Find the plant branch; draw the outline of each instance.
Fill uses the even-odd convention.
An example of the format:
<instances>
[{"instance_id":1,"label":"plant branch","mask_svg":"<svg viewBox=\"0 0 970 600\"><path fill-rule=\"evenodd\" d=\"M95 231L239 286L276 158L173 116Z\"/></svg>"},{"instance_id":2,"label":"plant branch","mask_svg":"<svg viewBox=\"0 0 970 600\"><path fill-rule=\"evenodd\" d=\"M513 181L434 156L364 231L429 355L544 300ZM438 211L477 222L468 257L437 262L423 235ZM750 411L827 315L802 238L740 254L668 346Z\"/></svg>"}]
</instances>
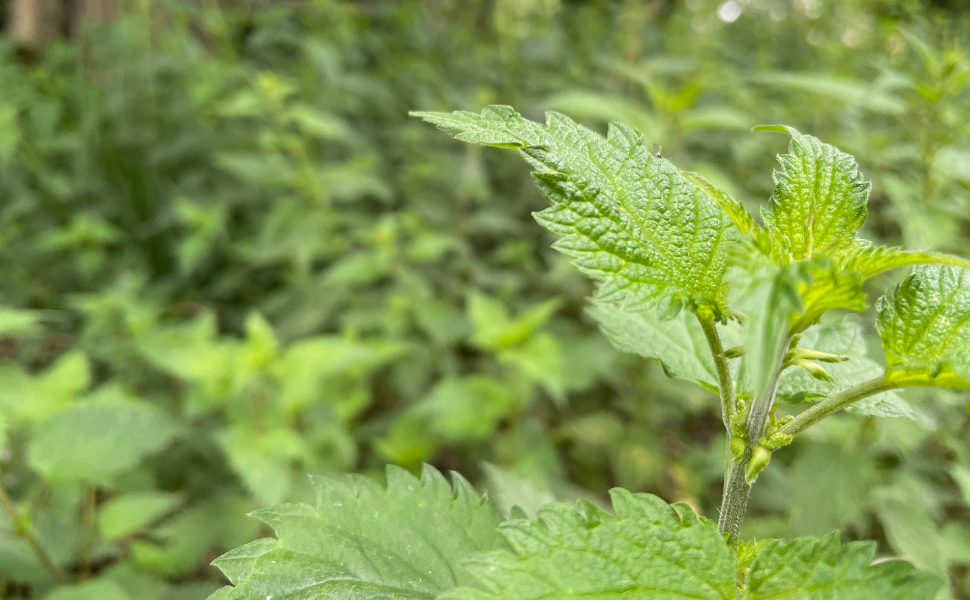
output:
<instances>
[{"instance_id":1,"label":"plant branch","mask_svg":"<svg viewBox=\"0 0 970 600\"><path fill-rule=\"evenodd\" d=\"M788 423L780 428L781 433L789 435L795 435L827 416L846 407L859 400L875 394L902 386L897 383L892 383L883 375L851 387L818 403L801 413Z\"/></svg>"},{"instance_id":2,"label":"plant branch","mask_svg":"<svg viewBox=\"0 0 970 600\"><path fill-rule=\"evenodd\" d=\"M736 416L737 407L733 383L728 360L724 353L723 346L717 331L715 322L712 316L696 314L698 320L704 333L711 351L717 375L720 392L722 419L729 436L731 432L732 424Z\"/></svg>"},{"instance_id":3,"label":"plant branch","mask_svg":"<svg viewBox=\"0 0 970 600\"><path fill-rule=\"evenodd\" d=\"M0 504L8 515L14 528L14 532L29 544L40 561L56 583L61 584L67 583L67 578L65 574L53 561L47 552L39 542L31 525L24 522L15 504L4 488L0 485Z\"/></svg>"}]
</instances>

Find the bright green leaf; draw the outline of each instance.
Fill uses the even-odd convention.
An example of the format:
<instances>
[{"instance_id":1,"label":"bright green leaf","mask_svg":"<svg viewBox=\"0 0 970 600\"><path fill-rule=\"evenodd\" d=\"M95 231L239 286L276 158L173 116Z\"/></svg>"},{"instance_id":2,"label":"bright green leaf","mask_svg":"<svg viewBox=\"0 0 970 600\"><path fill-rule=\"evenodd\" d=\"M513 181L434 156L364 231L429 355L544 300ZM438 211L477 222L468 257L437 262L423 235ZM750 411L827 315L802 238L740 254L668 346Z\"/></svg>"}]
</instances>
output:
<instances>
[{"instance_id":1,"label":"bright green leaf","mask_svg":"<svg viewBox=\"0 0 970 600\"><path fill-rule=\"evenodd\" d=\"M352 340L330 335L304 339L290 346L270 368L270 373L282 386L280 401L288 412L296 412L323 400L340 401L344 397L327 397L337 383L359 380L400 354L402 349L399 345L382 340Z\"/></svg>"},{"instance_id":2,"label":"bright green leaf","mask_svg":"<svg viewBox=\"0 0 970 600\"><path fill-rule=\"evenodd\" d=\"M476 581L461 563L474 552L507 548L498 529L501 517L495 508L480 498L467 482L456 475L453 487L434 469L426 466L420 479L399 468L388 467L386 489L370 479L358 477L351 482L341 480L317 479L317 510L305 505L285 505L258 511L254 514L275 529L279 540L255 542L216 561L236 587L230 592L223 590L215 597L226 600L319 598L334 597L433 599L441 592L459 586L475 586Z\"/></svg>"},{"instance_id":3,"label":"bright green leaf","mask_svg":"<svg viewBox=\"0 0 970 600\"><path fill-rule=\"evenodd\" d=\"M0 307L0 337L17 336L27 335L36 331L39 325L41 312L34 310L20 310Z\"/></svg>"},{"instance_id":4,"label":"bright green leaf","mask_svg":"<svg viewBox=\"0 0 970 600\"><path fill-rule=\"evenodd\" d=\"M755 221L754 216L738 201L732 198L698 173L681 171L682 175L706 193L729 217L740 232L749 238L758 250L765 254L770 254L772 250L771 240L767 231Z\"/></svg>"},{"instance_id":5,"label":"bright green leaf","mask_svg":"<svg viewBox=\"0 0 970 600\"><path fill-rule=\"evenodd\" d=\"M775 188L762 213L763 220L775 241L794 260L810 258L816 254L840 256L856 248L858 244L856 233L867 217L867 206L870 184L864 180L853 157L811 136L802 134L790 127L771 126L763 128L787 132L792 137L788 154L778 156L782 168L774 173Z\"/></svg>"},{"instance_id":6,"label":"bright green leaf","mask_svg":"<svg viewBox=\"0 0 970 600\"><path fill-rule=\"evenodd\" d=\"M547 230L560 237L554 246L572 258L580 271L599 282L598 299L632 305L662 304L665 311L674 312L682 305L706 304L723 309L725 289L722 279L726 266L726 247L735 234L728 218L701 189L683 177L670 162L652 155L641 136L623 125L612 124L606 138L578 125L559 113L547 113L546 125L528 122L509 107L491 106L478 115L470 112L413 114L439 126L460 141L516 149L535 170L533 181L552 206L534 216Z\"/></svg>"},{"instance_id":7,"label":"bright green leaf","mask_svg":"<svg viewBox=\"0 0 970 600\"><path fill-rule=\"evenodd\" d=\"M728 273L728 278L732 285L730 297L732 308L744 318L744 355L742 359L740 390L753 394L755 399L764 397L771 380L781 366L783 351L787 349L790 326L795 317L803 310L799 289L807 280L804 263L797 263L780 268L767 262L767 258L756 254L745 264L732 267Z\"/></svg>"},{"instance_id":8,"label":"bright green leaf","mask_svg":"<svg viewBox=\"0 0 970 600\"><path fill-rule=\"evenodd\" d=\"M44 372L37 376L31 376L15 365L0 364L0 408L10 416L13 422L40 423L69 406L79 394L89 387L91 379L90 364L85 354L77 351L72 351L62 355Z\"/></svg>"},{"instance_id":9,"label":"bright green leaf","mask_svg":"<svg viewBox=\"0 0 970 600\"><path fill-rule=\"evenodd\" d=\"M889 290L877 303L879 313L877 322L886 356L888 376L893 381L903 385L934 385L956 387L970 387L970 270L944 266L923 266L916 268L912 274Z\"/></svg>"},{"instance_id":10,"label":"bright green leaf","mask_svg":"<svg viewBox=\"0 0 970 600\"><path fill-rule=\"evenodd\" d=\"M244 355L244 360L251 369L258 371L269 365L279 352L279 343L271 326L259 312L251 311L245 321L246 333L246 341Z\"/></svg>"},{"instance_id":11,"label":"bright green leaf","mask_svg":"<svg viewBox=\"0 0 970 600\"><path fill-rule=\"evenodd\" d=\"M862 288L862 279L857 273L839 270L831 260L821 257L803 263L797 263L803 270L794 282L795 289L800 299L802 307L792 319L790 330L793 333L802 331L815 322L826 312L836 309L846 309L860 312L866 308L866 295Z\"/></svg>"}]
</instances>

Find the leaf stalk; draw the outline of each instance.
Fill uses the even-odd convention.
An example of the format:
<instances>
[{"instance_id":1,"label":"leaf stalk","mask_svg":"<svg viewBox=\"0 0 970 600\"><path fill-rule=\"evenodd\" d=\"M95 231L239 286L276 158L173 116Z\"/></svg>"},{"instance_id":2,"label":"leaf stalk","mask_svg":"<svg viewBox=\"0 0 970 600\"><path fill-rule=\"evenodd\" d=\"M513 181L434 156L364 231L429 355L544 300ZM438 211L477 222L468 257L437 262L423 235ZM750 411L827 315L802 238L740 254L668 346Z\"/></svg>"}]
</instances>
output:
<instances>
[{"instance_id":1,"label":"leaf stalk","mask_svg":"<svg viewBox=\"0 0 970 600\"><path fill-rule=\"evenodd\" d=\"M722 419L730 437L731 426L737 415L737 403L728 358L725 353L722 343L716 328L716 324L712 315L706 315L696 314L712 353L720 391Z\"/></svg>"},{"instance_id":2,"label":"leaf stalk","mask_svg":"<svg viewBox=\"0 0 970 600\"><path fill-rule=\"evenodd\" d=\"M878 393L901 387L898 383L891 382L883 375L848 388L816 404L799 414L791 421L780 428L781 433L794 436L824 418L848 406L857 401Z\"/></svg>"}]
</instances>

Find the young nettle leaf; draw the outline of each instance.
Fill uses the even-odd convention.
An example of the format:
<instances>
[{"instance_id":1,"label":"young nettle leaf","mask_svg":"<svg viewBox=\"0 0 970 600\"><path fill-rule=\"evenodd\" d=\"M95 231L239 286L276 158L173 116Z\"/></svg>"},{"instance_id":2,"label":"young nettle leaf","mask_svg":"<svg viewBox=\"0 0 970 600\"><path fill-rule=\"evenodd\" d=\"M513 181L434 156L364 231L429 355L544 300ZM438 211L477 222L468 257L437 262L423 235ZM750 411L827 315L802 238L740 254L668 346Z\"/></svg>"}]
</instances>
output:
<instances>
[{"instance_id":1,"label":"young nettle leaf","mask_svg":"<svg viewBox=\"0 0 970 600\"><path fill-rule=\"evenodd\" d=\"M887 378L899 386L914 385L933 385L955 387L970 387L970 270L946 266L920 266L910 276L890 289L877 303L879 313L877 323L887 360Z\"/></svg>"},{"instance_id":2,"label":"young nettle leaf","mask_svg":"<svg viewBox=\"0 0 970 600\"><path fill-rule=\"evenodd\" d=\"M509 107L491 105L479 115L467 112L443 113L413 113L463 141L518 150L535 171L533 177L536 187L553 206L534 215L539 223L559 238L554 247L572 258L582 273L600 282L597 295L600 300L636 307L659 305L664 315L675 315L681 306L709 305L718 313L724 313L726 248L736 233L727 215L706 194L666 160L654 155L639 134L623 125L611 124L606 138L576 124L562 114L550 112L544 125L527 121Z\"/></svg>"},{"instance_id":3,"label":"young nettle leaf","mask_svg":"<svg viewBox=\"0 0 970 600\"><path fill-rule=\"evenodd\" d=\"M772 255L779 264L824 255L836 260L839 272L857 274L861 282L883 272L905 266L930 263L969 266L968 260L944 254L906 251L893 247L871 247L868 241L858 238L856 234L865 221L868 213L867 205L871 184L864 181L854 157L813 137L786 126L763 126L755 129L787 132L792 137L788 154L778 156L782 168L774 173L775 187L767 205L762 210L762 217L770 238L771 252L764 250L764 242L755 245L764 253ZM756 240L763 241L763 231L756 224L743 226L754 219L738 214L745 210L735 201L728 199L717 202L732 218L740 230ZM709 185L701 187L715 198L723 193Z\"/></svg>"},{"instance_id":4,"label":"young nettle leaf","mask_svg":"<svg viewBox=\"0 0 970 600\"><path fill-rule=\"evenodd\" d=\"M330 597L432 599L448 588L479 585L461 563L474 552L508 548L498 529L502 517L492 505L480 497L466 481L456 474L451 486L439 472L426 465L419 479L400 468L388 467L386 489L367 477L355 477L352 482L322 478L314 481L317 489L317 509L301 504L278 506L253 513L274 529L279 539L261 539L230 552L215 561L235 587L222 589L213 597L222 600L306 599Z\"/></svg>"},{"instance_id":5,"label":"young nettle leaf","mask_svg":"<svg viewBox=\"0 0 970 600\"><path fill-rule=\"evenodd\" d=\"M532 600L580 596L588 598L638 598L664 600L735 600L735 552L727 544L714 523L697 515L686 505L670 506L655 496L612 490L614 517L589 503L581 503L581 512L561 504L551 504L539 510L537 520L519 519L509 521L501 527L515 552L499 551L474 557L467 564L488 589L464 588L444 594L441 600Z\"/></svg>"},{"instance_id":6,"label":"young nettle leaf","mask_svg":"<svg viewBox=\"0 0 970 600\"><path fill-rule=\"evenodd\" d=\"M815 538L800 538L790 541L770 540L751 564L747 599L752 600L819 600L826 599L867 600L930 600L943 583L936 576L915 572L910 563L894 560L873 565L876 543L858 542L842 545L837 532L820 540Z\"/></svg>"},{"instance_id":7,"label":"young nettle leaf","mask_svg":"<svg viewBox=\"0 0 970 600\"><path fill-rule=\"evenodd\" d=\"M883 272L901 267L922 264L945 264L965 267L970 266L970 262L963 258L940 253L932 253L909 251L905 251L899 248L881 246L877 247L860 247L840 257L839 265L842 270L858 273L863 281Z\"/></svg>"},{"instance_id":8,"label":"young nettle leaf","mask_svg":"<svg viewBox=\"0 0 970 600\"><path fill-rule=\"evenodd\" d=\"M788 154L778 156L782 168L774 173L775 188L767 204L762 211L762 218L774 241L794 260L810 258L816 254L824 254L835 257L842 256L858 247L860 243L855 234L867 218L867 206L870 184L864 181L854 157L811 136L805 135L790 127L770 126L761 128L786 132L792 137Z\"/></svg>"},{"instance_id":9,"label":"young nettle leaf","mask_svg":"<svg viewBox=\"0 0 970 600\"><path fill-rule=\"evenodd\" d=\"M817 257L801 263L803 270L795 284L802 305L801 309L792 319L790 330L792 334L803 331L818 320L822 315L831 310L842 309L861 311L866 308L866 295L862 288L863 279L856 272L840 270L833 261L824 257Z\"/></svg>"},{"instance_id":10,"label":"young nettle leaf","mask_svg":"<svg viewBox=\"0 0 970 600\"><path fill-rule=\"evenodd\" d=\"M745 265L733 265L728 274L728 280L732 285L730 297L732 309L744 317L744 328L745 351L742 361L742 374L741 389L754 395L756 401L765 412L769 409L760 399L771 400L772 387L783 358L782 351L786 349L789 342L791 323L803 307L798 287L810 281L803 265L791 265L778 267L768 262L764 256L755 255Z\"/></svg>"}]
</instances>

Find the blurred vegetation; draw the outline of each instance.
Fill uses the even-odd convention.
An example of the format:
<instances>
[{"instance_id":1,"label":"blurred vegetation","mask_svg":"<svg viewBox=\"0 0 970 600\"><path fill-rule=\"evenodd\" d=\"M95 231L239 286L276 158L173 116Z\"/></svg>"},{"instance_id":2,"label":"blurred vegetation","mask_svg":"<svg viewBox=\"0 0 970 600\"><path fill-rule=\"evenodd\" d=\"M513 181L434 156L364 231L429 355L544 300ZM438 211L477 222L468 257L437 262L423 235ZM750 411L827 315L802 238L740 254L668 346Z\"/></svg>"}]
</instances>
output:
<instances>
[{"instance_id":1,"label":"blurred vegetation","mask_svg":"<svg viewBox=\"0 0 970 600\"><path fill-rule=\"evenodd\" d=\"M768 197L778 137L749 132L756 123L788 123L854 154L874 184L866 238L970 256L970 10L957 0L407 0L403 1L127 2L116 19L31 56L0 37L0 464L5 512L0 517L0 597L60 600L197 600L222 584L209 560L260 534L247 510L309 496L306 472L380 472L386 462L417 469L422 461L465 473L505 505L603 494L615 485L688 502L714 517L720 497L723 444L715 397L665 378L660 367L613 350L583 313L590 289L529 217L544 204L513 157L452 142L406 114L408 110L477 110L489 103L514 104L532 118L556 109L601 130L609 119L635 126L680 166L701 172L753 208ZM970 455L967 396L934 391L908 393L920 412L916 421L840 416L778 455L753 496L746 537L822 534L841 528L845 539L878 539L884 553L949 576L953 598L970 598Z\"/></svg>"}]
</instances>

